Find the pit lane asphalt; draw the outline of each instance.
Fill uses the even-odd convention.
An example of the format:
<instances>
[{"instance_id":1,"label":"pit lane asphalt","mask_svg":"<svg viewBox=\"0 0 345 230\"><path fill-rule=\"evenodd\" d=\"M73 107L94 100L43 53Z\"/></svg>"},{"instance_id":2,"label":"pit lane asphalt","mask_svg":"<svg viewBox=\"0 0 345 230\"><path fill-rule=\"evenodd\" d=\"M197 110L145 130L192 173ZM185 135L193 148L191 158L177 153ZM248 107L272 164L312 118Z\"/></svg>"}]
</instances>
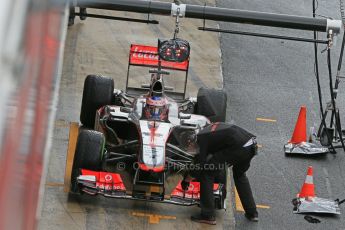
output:
<instances>
[{"instance_id":1,"label":"pit lane asphalt","mask_svg":"<svg viewBox=\"0 0 345 230\"><path fill-rule=\"evenodd\" d=\"M289 41L225 34L221 34L221 45L223 66L224 86L228 93L228 119L256 134L262 147L253 161L248 174L257 203L270 206L270 209L259 209L260 223L250 223L244 218L242 213L235 211L236 229L344 229L344 214L336 217L328 216L317 216L322 222L318 224L312 224L305 221L302 215L293 214L291 201L299 191L305 179L307 166L312 165L314 169L314 182L317 196L325 198L345 198L345 176L344 172L345 156L343 151L339 149L337 155L329 155L322 157L285 157L283 151L283 145L290 139L298 114L301 105L307 105L308 132L311 126L318 128L320 120L316 80L313 69L314 61L313 44ZM248 10L256 10L266 12L312 16L312 1L286 0L265 1L261 0L254 1L246 0L217 0L218 6ZM276 34L280 35L301 36L312 38L312 32L308 32L232 24L221 23L221 28ZM336 0L319 1L318 14L330 16L336 19L340 19L339 4ZM326 53L319 55L324 103L330 100L326 59ZM343 82L339 85L338 104L340 108L341 120L344 121L344 86ZM333 75L335 75L342 37L338 37L337 44L333 51ZM277 119L277 122L261 122L255 119L259 118ZM325 47L320 44L319 51ZM326 37L320 34L319 38ZM341 206L342 213L345 211Z\"/></svg>"},{"instance_id":2,"label":"pit lane asphalt","mask_svg":"<svg viewBox=\"0 0 345 230\"><path fill-rule=\"evenodd\" d=\"M63 183L68 142L69 122L78 122L81 104L81 100L84 80L87 74L101 74L115 78L115 87L122 90L125 84L127 69L129 48L131 43L157 45L157 37L164 38L172 37L174 26L174 19L170 17L161 17L151 14L150 19L159 19L160 25L151 25L93 19L88 19L83 23L77 18L74 26L68 29L65 46L64 59L57 112L48 169L46 179L41 218L37 229L48 230L101 229L230 229L234 229L233 213L231 208L218 212L218 225L211 227L196 223L190 221L190 215L199 211L199 207L186 207L146 202L138 202L127 200L118 200L101 197L91 197L86 195L69 199L68 195L63 192ZM190 40L192 49L188 91L191 96L195 96L198 88L203 86L222 87L220 47L218 34L204 33L196 29L202 24L202 20L181 20L181 30L179 37ZM112 15L146 19L147 15L113 12L105 12ZM137 83L146 83L150 80L146 70L145 75L136 75ZM144 215L162 215L157 225L157 216L150 217ZM203 5L204 1L190 1L190 3ZM211 5L215 0L208 0L206 4ZM232 207L229 200L228 206ZM88 12L100 12L91 10Z\"/></svg>"}]
</instances>

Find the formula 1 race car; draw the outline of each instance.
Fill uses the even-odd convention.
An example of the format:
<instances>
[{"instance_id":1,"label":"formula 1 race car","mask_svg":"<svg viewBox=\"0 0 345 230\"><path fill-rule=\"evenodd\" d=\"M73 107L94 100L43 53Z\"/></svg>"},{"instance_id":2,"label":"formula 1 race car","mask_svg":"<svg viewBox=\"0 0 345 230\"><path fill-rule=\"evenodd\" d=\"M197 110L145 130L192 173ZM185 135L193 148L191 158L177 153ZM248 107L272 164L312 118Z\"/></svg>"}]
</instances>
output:
<instances>
[{"instance_id":1,"label":"formula 1 race car","mask_svg":"<svg viewBox=\"0 0 345 230\"><path fill-rule=\"evenodd\" d=\"M190 166L196 153L196 132L211 122L225 121L227 98L226 93L222 90L203 88L199 89L197 98L185 98L189 64L189 43L178 38L165 41L158 41L158 47L131 44L126 87L125 91L114 89L114 80L103 76L90 75L85 78L80 118L83 128L78 137L71 176L71 193L86 193L92 195L100 194L107 197L161 202L188 206L199 204L199 181L193 181L187 191L182 190L179 180L173 185L172 193L166 194L167 177L186 171ZM149 71L151 79L149 86L144 84L139 87L129 87L129 72L131 66L151 67ZM226 169L217 178L214 188L215 202L218 209L224 208L226 193ZM165 86L164 79L170 73L166 70L185 72L184 92L176 92L173 87ZM123 175L124 170L130 173L129 185L125 186Z\"/></svg>"}]
</instances>

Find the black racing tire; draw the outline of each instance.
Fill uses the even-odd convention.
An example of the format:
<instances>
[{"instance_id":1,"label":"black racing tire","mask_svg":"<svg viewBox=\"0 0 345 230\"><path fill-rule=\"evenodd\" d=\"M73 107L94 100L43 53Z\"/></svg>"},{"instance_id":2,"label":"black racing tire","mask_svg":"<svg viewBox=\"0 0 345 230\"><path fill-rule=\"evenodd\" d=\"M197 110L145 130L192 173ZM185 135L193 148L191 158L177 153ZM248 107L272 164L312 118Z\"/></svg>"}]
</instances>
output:
<instances>
[{"instance_id":1,"label":"black racing tire","mask_svg":"<svg viewBox=\"0 0 345 230\"><path fill-rule=\"evenodd\" d=\"M198 91L197 97L197 101L195 111L196 114L205 116L206 117L212 122L225 122L226 118L227 99L227 95L223 90L204 88L200 88Z\"/></svg>"},{"instance_id":2,"label":"black racing tire","mask_svg":"<svg viewBox=\"0 0 345 230\"><path fill-rule=\"evenodd\" d=\"M102 161L104 152L105 138L103 134L99 132L91 130L84 130L79 133L77 143L75 154L73 162L71 177L71 193L79 193L79 188L77 182L77 178L80 174L80 169L86 169L96 171L100 171L102 168Z\"/></svg>"},{"instance_id":3,"label":"black racing tire","mask_svg":"<svg viewBox=\"0 0 345 230\"><path fill-rule=\"evenodd\" d=\"M110 105L112 103L114 88L114 80L106 77L94 75L88 75L85 80L84 85L81 110L80 117L81 123L86 127L93 128L95 123L95 119L96 111L101 107L106 105Z\"/></svg>"}]
</instances>

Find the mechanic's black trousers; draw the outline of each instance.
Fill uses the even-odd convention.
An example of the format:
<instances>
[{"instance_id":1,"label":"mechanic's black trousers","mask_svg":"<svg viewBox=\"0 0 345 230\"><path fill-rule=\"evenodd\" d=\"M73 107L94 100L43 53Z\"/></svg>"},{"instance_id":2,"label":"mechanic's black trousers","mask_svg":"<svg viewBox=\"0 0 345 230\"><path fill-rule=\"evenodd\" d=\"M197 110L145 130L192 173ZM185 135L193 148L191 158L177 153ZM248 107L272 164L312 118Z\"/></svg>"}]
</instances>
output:
<instances>
[{"instance_id":1,"label":"mechanic's black trousers","mask_svg":"<svg viewBox=\"0 0 345 230\"><path fill-rule=\"evenodd\" d=\"M253 146L249 146L241 149L238 152L243 158L233 163L233 175L235 184L241 201L244 209L247 214L252 214L257 213L256 204L253 197L252 192L249 181L246 175L246 171L249 169L251 160L256 153ZM219 172L218 170L211 171L209 170L202 170L200 177L200 203L201 211L202 215L207 216L215 216L215 204L213 192L213 186L215 178ZM225 158L224 161L228 161ZM212 162L216 164L218 163Z\"/></svg>"}]
</instances>

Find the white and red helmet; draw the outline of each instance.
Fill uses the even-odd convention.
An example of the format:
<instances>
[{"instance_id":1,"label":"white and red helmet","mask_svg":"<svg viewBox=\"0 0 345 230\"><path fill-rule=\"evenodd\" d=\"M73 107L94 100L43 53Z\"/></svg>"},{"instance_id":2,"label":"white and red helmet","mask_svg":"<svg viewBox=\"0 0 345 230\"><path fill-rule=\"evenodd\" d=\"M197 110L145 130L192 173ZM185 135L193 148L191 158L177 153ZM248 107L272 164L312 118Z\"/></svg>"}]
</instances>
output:
<instances>
[{"instance_id":1,"label":"white and red helmet","mask_svg":"<svg viewBox=\"0 0 345 230\"><path fill-rule=\"evenodd\" d=\"M168 105L167 100L165 97L151 96L153 97L148 96L146 99L146 104L144 110L144 114L147 120L148 119L164 121L167 120L168 116Z\"/></svg>"}]
</instances>

